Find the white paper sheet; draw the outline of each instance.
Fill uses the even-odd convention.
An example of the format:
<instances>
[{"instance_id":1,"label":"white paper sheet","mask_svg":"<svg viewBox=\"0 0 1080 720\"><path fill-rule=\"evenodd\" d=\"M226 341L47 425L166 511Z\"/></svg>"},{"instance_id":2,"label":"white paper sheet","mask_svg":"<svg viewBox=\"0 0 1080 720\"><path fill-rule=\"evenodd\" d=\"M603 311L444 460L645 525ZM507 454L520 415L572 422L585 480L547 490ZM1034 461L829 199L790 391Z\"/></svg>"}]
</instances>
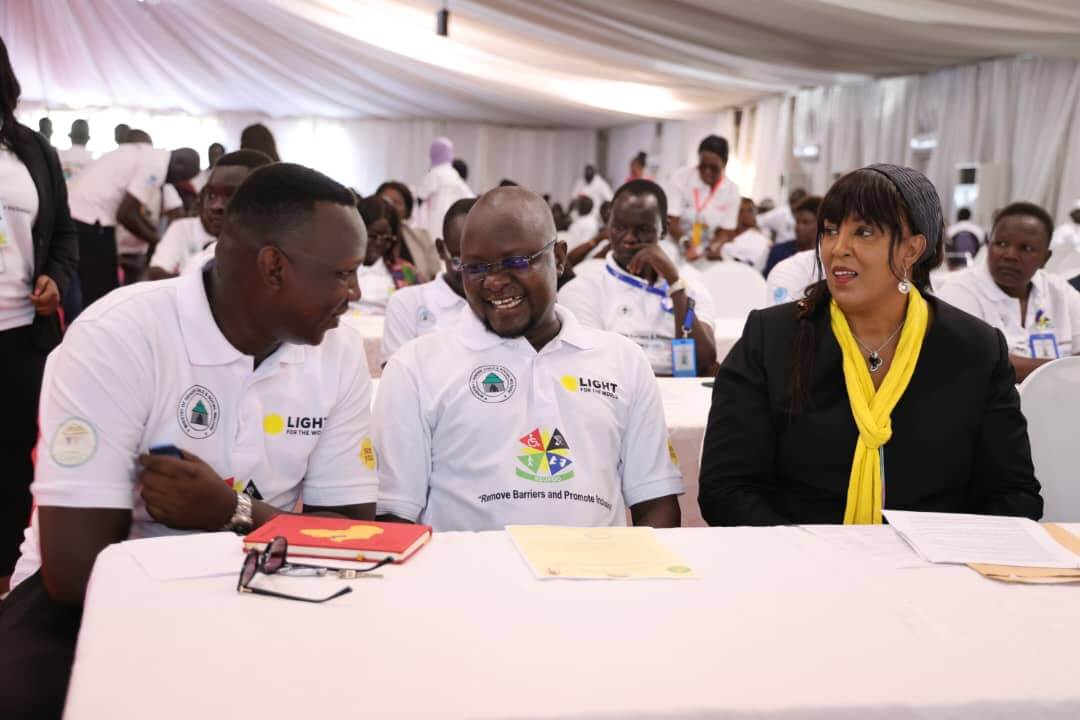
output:
<instances>
[{"instance_id":1,"label":"white paper sheet","mask_svg":"<svg viewBox=\"0 0 1080 720\"><path fill-rule=\"evenodd\" d=\"M935 565L925 560L892 528L887 526L861 527L855 532L853 526L831 525L808 525L801 528L813 535L829 542L834 548L852 554L860 560L878 567L897 569L910 568L931 568Z\"/></svg>"},{"instance_id":2,"label":"white paper sheet","mask_svg":"<svg viewBox=\"0 0 1080 720\"><path fill-rule=\"evenodd\" d=\"M244 555L242 551L242 537L230 532L217 532L142 539L125 542L122 546L136 559L150 577L156 580L172 580L233 575L239 576Z\"/></svg>"},{"instance_id":3,"label":"white paper sheet","mask_svg":"<svg viewBox=\"0 0 1080 720\"><path fill-rule=\"evenodd\" d=\"M882 513L890 524L918 553L931 562L967 564L974 563L1028 567L1064 568L1080 568L1080 558L1054 541L1038 523L1026 518L939 513L926 513L886 510Z\"/></svg>"}]
</instances>

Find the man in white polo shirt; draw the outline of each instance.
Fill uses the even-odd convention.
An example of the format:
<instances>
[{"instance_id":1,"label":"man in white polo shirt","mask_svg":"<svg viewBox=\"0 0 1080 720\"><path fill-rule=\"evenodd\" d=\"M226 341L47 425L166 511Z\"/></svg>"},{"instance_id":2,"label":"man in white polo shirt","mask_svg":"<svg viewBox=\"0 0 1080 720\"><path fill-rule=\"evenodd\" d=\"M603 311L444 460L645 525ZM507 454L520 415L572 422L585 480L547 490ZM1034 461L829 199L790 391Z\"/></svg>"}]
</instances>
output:
<instances>
[{"instance_id":1,"label":"man in white polo shirt","mask_svg":"<svg viewBox=\"0 0 1080 720\"><path fill-rule=\"evenodd\" d=\"M206 260L213 256L212 247L221 231L224 220L226 205L236 190L252 171L273 161L268 156L257 150L241 150L219 157L199 195L199 217L175 219L168 227L150 260L149 279L153 280L169 278L183 273L188 264L207 250Z\"/></svg>"},{"instance_id":2,"label":"man in white polo shirt","mask_svg":"<svg viewBox=\"0 0 1080 720\"><path fill-rule=\"evenodd\" d=\"M557 277L565 261L565 244L558 242L550 210L540 197L520 187L505 187L484 194L468 216L461 248L464 285L469 307L462 310L458 323L409 343L390 359L384 372L374 410L376 445L380 459L378 511L382 516L430 524L437 530L490 530L520 523L596 526L625 525L628 506L636 525L678 526L680 518L676 496L682 492L681 474L669 445L658 387L641 350L619 335L582 327L570 311L555 305Z\"/></svg>"},{"instance_id":3,"label":"man in white polo shirt","mask_svg":"<svg viewBox=\"0 0 1080 720\"><path fill-rule=\"evenodd\" d=\"M460 244L466 216L476 202L476 198L464 198L453 203L443 218L443 237L436 239L436 248L445 265L445 270L429 282L400 289L391 295L386 308L384 328L380 352L380 363L384 365L395 352L411 340L455 321L461 310L466 304L460 269Z\"/></svg>"},{"instance_id":4,"label":"man in white polo shirt","mask_svg":"<svg viewBox=\"0 0 1080 720\"><path fill-rule=\"evenodd\" d=\"M692 347L696 373L678 373L711 376L717 358L713 325L715 313L713 301L707 289L699 283L692 268L679 269L658 242L663 235L668 210L665 192L655 182L639 179L625 183L616 193L608 228L612 250L605 259L605 270L578 277L560 290L559 302L572 311L583 325L618 333L632 340L645 351L654 373L667 377L674 373L676 353L680 356Z\"/></svg>"},{"instance_id":5,"label":"man in white polo shirt","mask_svg":"<svg viewBox=\"0 0 1080 720\"><path fill-rule=\"evenodd\" d=\"M714 247L712 253L719 260L719 249L723 243L733 237L738 223L738 213L741 195L738 186L724 174L729 153L728 143L725 138L710 134L700 142L698 150L698 164L681 168L673 172L665 188L669 201L669 231L678 244L687 239L686 260L693 261Z\"/></svg>"},{"instance_id":6,"label":"man in white polo shirt","mask_svg":"<svg viewBox=\"0 0 1080 720\"><path fill-rule=\"evenodd\" d=\"M377 483L370 429L371 386L360 336L347 327L333 329L358 291L355 273L364 256L366 233L349 190L321 174L298 165L274 164L252 174L231 201L215 262L203 272L124 288L85 311L47 362L42 393L36 475L32 488L37 510L13 578L14 589L0 608L0 717L60 716L78 624L79 609L95 557L106 546L126 539L229 529L243 534L303 500L306 512L331 512L360 519L373 517ZM153 453L162 445L180 449L182 458Z\"/></svg>"},{"instance_id":7,"label":"man in white polo shirt","mask_svg":"<svg viewBox=\"0 0 1080 720\"><path fill-rule=\"evenodd\" d=\"M119 224L147 243L156 244L159 238L156 228L147 219L146 203L160 197L162 186L167 182L181 182L194 176L199 171L199 157L195 150L188 148L171 151L156 149L145 143L122 144L117 150L107 153L88 165L69 182L69 203L79 236L81 306L88 306L117 286L118 255L115 229ZM82 307L69 307L68 321L73 320Z\"/></svg>"},{"instance_id":8,"label":"man in white polo shirt","mask_svg":"<svg viewBox=\"0 0 1080 720\"><path fill-rule=\"evenodd\" d=\"M1080 293L1063 278L1048 273L1042 269L1051 255L1050 240L1053 230L1052 218L1044 209L1031 203L1017 202L1004 207L995 219L987 252L987 261L953 274L939 293L941 299L983 320L1001 331L1009 347L1010 360L1020 382L1040 366L1057 358L1080 354Z\"/></svg>"}]
</instances>

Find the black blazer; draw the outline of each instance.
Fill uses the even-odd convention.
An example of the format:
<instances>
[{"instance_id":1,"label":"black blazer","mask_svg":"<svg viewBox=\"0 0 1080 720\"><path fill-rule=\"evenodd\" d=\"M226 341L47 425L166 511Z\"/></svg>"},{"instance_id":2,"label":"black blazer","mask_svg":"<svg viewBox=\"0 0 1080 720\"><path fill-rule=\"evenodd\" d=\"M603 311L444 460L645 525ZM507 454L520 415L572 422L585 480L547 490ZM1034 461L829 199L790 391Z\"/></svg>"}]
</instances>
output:
<instances>
[{"instance_id":1,"label":"black blazer","mask_svg":"<svg viewBox=\"0 0 1080 720\"><path fill-rule=\"evenodd\" d=\"M22 125L16 125L10 148L27 168L37 189L38 209L36 220L32 228L34 267L32 283L42 274L52 277L62 297L78 267L78 245L76 231L70 215L66 183L56 151L41 135ZM32 327L32 336L36 346L47 353L61 341L61 327L58 313L51 316L36 315Z\"/></svg>"},{"instance_id":2,"label":"black blazer","mask_svg":"<svg viewBox=\"0 0 1080 720\"><path fill-rule=\"evenodd\" d=\"M742 336L722 365L715 382L701 465L699 505L709 525L842 524L857 431L844 384L841 349L831 330L827 303L821 303L812 316L818 343L809 388L809 405L793 417L790 411L794 343L799 323L794 302L751 313ZM1003 336L984 322L928 295L933 314L914 374L891 417L893 433L884 450L884 509L896 509L1041 517L1043 505L1032 464L1026 422L1022 414Z\"/></svg>"}]
</instances>

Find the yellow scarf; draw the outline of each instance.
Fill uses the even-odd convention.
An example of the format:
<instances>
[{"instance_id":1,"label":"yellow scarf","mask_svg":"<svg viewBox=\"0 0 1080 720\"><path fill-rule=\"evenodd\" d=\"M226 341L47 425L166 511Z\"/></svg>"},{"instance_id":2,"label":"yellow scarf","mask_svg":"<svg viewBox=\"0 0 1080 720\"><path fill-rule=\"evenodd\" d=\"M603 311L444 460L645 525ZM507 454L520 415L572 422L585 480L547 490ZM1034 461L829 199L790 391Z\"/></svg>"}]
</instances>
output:
<instances>
[{"instance_id":1,"label":"yellow scarf","mask_svg":"<svg viewBox=\"0 0 1080 720\"><path fill-rule=\"evenodd\" d=\"M882 524L882 464L880 448L892 438L891 413L905 391L917 364L928 322L928 305L917 289L911 287L904 325L890 369L879 388L875 390L866 362L843 314L834 299L830 305L831 327L842 351L844 379L852 411L859 433L854 452L843 524Z\"/></svg>"}]
</instances>

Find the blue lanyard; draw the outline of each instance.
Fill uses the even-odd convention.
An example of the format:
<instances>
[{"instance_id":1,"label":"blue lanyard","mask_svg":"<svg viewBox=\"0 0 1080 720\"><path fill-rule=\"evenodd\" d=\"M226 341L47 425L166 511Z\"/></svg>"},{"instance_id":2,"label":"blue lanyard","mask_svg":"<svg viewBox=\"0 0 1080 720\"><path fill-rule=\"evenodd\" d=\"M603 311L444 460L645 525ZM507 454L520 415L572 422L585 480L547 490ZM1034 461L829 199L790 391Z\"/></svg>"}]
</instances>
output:
<instances>
[{"instance_id":1,"label":"blue lanyard","mask_svg":"<svg viewBox=\"0 0 1080 720\"><path fill-rule=\"evenodd\" d=\"M695 302L693 298L688 298L688 309L683 322L682 329L684 338L689 337L695 316Z\"/></svg>"},{"instance_id":2,"label":"blue lanyard","mask_svg":"<svg viewBox=\"0 0 1080 720\"><path fill-rule=\"evenodd\" d=\"M604 265L608 273L617 279L629 285L660 297L661 299L661 307L664 312L673 312L673 304L666 291L667 287L666 281L662 287L655 287L636 277L626 274L618 272L608 264Z\"/></svg>"}]
</instances>

